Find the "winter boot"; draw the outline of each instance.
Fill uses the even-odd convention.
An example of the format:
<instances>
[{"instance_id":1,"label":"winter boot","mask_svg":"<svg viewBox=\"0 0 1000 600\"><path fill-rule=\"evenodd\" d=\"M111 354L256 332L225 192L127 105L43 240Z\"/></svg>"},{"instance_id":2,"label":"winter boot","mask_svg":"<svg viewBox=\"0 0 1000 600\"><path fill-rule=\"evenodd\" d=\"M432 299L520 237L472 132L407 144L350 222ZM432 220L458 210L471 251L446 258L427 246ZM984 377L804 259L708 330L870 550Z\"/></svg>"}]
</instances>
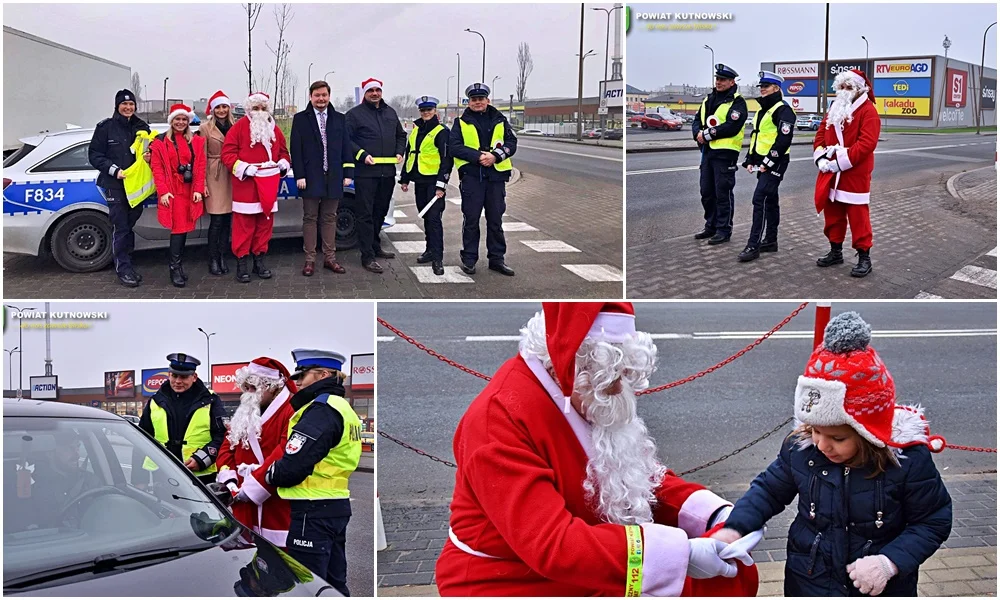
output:
<instances>
[{"instance_id":1,"label":"winter boot","mask_svg":"<svg viewBox=\"0 0 1000 600\"><path fill-rule=\"evenodd\" d=\"M237 259L236 280L241 283L248 283L251 281L250 272L250 255L238 258Z\"/></svg>"},{"instance_id":2,"label":"winter boot","mask_svg":"<svg viewBox=\"0 0 1000 600\"><path fill-rule=\"evenodd\" d=\"M222 224L220 219L221 215L210 215L211 219L208 232L209 271L211 275L219 276L223 275L220 263L221 237Z\"/></svg>"},{"instance_id":3,"label":"winter boot","mask_svg":"<svg viewBox=\"0 0 1000 600\"><path fill-rule=\"evenodd\" d=\"M866 277L872 270L872 264L870 258L870 250L861 250L857 250L858 262L851 272L851 276L856 277Z\"/></svg>"},{"instance_id":4,"label":"winter boot","mask_svg":"<svg viewBox=\"0 0 1000 600\"><path fill-rule=\"evenodd\" d=\"M268 279L272 277L272 273L267 268L264 262L264 258L265 254L253 254L253 273L257 275L261 279Z\"/></svg>"},{"instance_id":5,"label":"winter boot","mask_svg":"<svg viewBox=\"0 0 1000 600\"><path fill-rule=\"evenodd\" d=\"M842 250L842 243L838 243L830 242L830 251L825 255L816 260L817 267L827 267L839 264L843 264L844 260Z\"/></svg>"},{"instance_id":6,"label":"winter boot","mask_svg":"<svg viewBox=\"0 0 1000 600\"><path fill-rule=\"evenodd\" d=\"M223 215L220 239L217 247L219 259L220 269L223 274L227 274L231 271L227 263L227 259L231 246L231 226L232 214Z\"/></svg>"},{"instance_id":7,"label":"winter boot","mask_svg":"<svg viewBox=\"0 0 1000 600\"><path fill-rule=\"evenodd\" d=\"M181 260L180 256L173 253L170 254L169 264L170 278L174 287L182 288L185 287L186 283L181 273Z\"/></svg>"}]
</instances>

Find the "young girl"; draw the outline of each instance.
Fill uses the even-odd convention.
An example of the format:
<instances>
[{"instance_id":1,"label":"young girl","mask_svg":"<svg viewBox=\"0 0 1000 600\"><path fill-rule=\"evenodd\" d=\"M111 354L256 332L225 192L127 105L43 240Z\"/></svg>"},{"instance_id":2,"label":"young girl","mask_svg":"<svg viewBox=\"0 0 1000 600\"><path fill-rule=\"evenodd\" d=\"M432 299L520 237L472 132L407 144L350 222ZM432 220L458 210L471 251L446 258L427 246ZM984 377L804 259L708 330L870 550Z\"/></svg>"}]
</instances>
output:
<instances>
[{"instance_id":1,"label":"young girl","mask_svg":"<svg viewBox=\"0 0 1000 600\"><path fill-rule=\"evenodd\" d=\"M855 312L847 312L829 321L822 345L815 349L795 391L796 428L784 443L777 459L753 481L749 490L737 503L716 538L729 542L758 529L798 497L798 513L789 530L784 585L785 596L837 596L856 595L917 596L918 567L934 553L949 536L952 524L952 501L931 458L930 450L941 451L945 442L940 436L930 436L922 408L896 404L893 379L874 349L869 347L871 329Z\"/></svg>"}]
</instances>

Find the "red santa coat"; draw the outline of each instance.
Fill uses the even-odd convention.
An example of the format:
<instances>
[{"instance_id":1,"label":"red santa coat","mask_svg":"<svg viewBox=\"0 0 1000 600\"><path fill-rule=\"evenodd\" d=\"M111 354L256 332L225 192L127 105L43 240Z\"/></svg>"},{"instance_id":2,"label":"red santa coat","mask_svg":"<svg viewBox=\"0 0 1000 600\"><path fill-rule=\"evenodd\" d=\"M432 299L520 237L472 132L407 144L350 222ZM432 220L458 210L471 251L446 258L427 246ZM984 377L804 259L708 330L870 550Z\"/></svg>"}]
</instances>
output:
<instances>
[{"instance_id":1,"label":"red santa coat","mask_svg":"<svg viewBox=\"0 0 1000 600\"><path fill-rule=\"evenodd\" d=\"M183 137L175 137L176 145L163 134L157 137L150 145L151 158L150 163L158 198L157 220L174 235L194 231L198 218L204 213L204 203L193 201L193 192L204 194L207 163L204 138L196 135L192 138L190 147ZM193 179L191 183L184 183L184 178L178 171L180 164L193 164ZM168 207L159 202L159 197L168 193L173 194ZM193 160L191 153L193 148Z\"/></svg>"},{"instance_id":2,"label":"red santa coat","mask_svg":"<svg viewBox=\"0 0 1000 600\"><path fill-rule=\"evenodd\" d=\"M220 470L217 476L218 482L236 481L253 502L237 502L232 505L233 515L242 523L275 545L285 548L290 522L290 504L278 496L274 487L265 483L264 476L271 463L283 457L289 422L295 411L289 401L291 395L285 387L262 414L262 429L260 439L245 449L241 443L234 448L226 436L220 449L217 461ZM244 477L237 472L240 465L260 465Z\"/></svg>"},{"instance_id":3,"label":"red santa coat","mask_svg":"<svg viewBox=\"0 0 1000 600\"><path fill-rule=\"evenodd\" d=\"M822 120L814 139L814 161L825 155L827 148L836 145L840 146L831 160L836 161L840 169L837 173L818 173L815 191L815 203L817 212L821 212L829 200L850 204L869 204L871 180L874 165L874 151L877 145L881 127L880 117L874 104L864 93L851 106L851 122L846 121L840 126L827 127L826 117Z\"/></svg>"},{"instance_id":4,"label":"red santa coat","mask_svg":"<svg viewBox=\"0 0 1000 600\"><path fill-rule=\"evenodd\" d=\"M236 122L228 131L221 153L221 161L233 175L232 186L233 212L244 214L272 213L277 211L277 197L281 182L280 169L290 169L290 157L284 135L278 127L274 128L276 139L268 145L258 142L251 146L250 133L250 117L247 116ZM246 176L246 168L251 165L261 167L254 176ZM266 163L276 163L280 166L262 167Z\"/></svg>"},{"instance_id":5,"label":"red santa coat","mask_svg":"<svg viewBox=\"0 0 1000 600\"><path fill-rule=\"evenodd\" d=\"M574 411L562 413L563 393L538 360L516 357L506 362L464 415L455 434L454 450L458 465L451 511L449 536L436 565L436 580L441 596L622 596L625 591L627 567L626 528L601 521L583 495L588 455L592 448L589 424ZM740 567L735 579L692 580L686 577L690 537L704 536L714 511L730 503L698 485L668 473L656 494L659 501L654 513L655 524L642 525L644 562L642 591L644 595L755 595L757 587L756 567Z\"/></svg>"}]
</instances>

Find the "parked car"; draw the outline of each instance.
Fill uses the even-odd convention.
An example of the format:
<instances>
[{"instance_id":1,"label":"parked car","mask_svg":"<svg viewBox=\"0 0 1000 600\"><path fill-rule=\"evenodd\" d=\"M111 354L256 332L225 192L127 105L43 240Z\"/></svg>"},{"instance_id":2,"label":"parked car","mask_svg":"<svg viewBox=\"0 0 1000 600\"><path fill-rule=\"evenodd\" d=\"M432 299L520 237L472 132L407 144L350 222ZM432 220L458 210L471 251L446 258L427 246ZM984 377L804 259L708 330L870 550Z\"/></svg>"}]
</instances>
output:
<instances>
[{"instance_id":1,"label":"parked car","mask_svg":"<svg viewBox=\"0 0 1000 600\"><path fill-rule=\"evenodd\" d=\"M97 172L89 163L88 152L93 129L75 129L21 139L22 146L3 161L3 252L53 257L62 268L74 272L100 271L112 262L111 229L106 200L96 184ZM278 198L279 211L275 214L273 238L301 237L302 233L302 203L297 197L294 173L290 169L281 183ZM152 195L145 203L146 209L135 227L137 250L168 247L170 232L157 221L156 196ZM337 230L337 249L352 249L357 243L353 185L344 187L345 198L339 204ZM188 244L207 243L208 217L204 216L197 224L196 230L188 234ZM383 228L394 225L394 206L390 206ZM166 131L167 124L150 125L155 131Z\"/></svg>"},{"instance_id":2,"label":"parked car","mask_svg":"<svg viewBox=\"0 0 1000 600\"><path fill-rule=\"evenodd\" d=\"M604 139L611 140L619 140L623 139L623 129L619 129L610 129L606 130L605 134Z\"/></svg>"},{"instance_id":3,"label":"parked car","mask_svg":"<svg viewBox=\"0 0 1000 600\"><path fill-rule=\"evenodd\" d=\"M670 131L682 130L683 126L682 120L674 115L665 116L657 113L650 113L642 116L639 126L643 129L656 129Z\"/></svg>"},{"instance_id":4,"label":"parked car","mask_svg":"<svg viewBox=\"0 0 1000 600\"><path fill-rule=\"evenodd\" d=\"M544 134L541 129L527 128L516 132L516 135L521 136L543 136Z\"/></svg>"},{"instance_id":5,"label":"parked car","mask_svg":"<svg viewBox=\"0 0 1000 600\"><path fill-rule=\"evenodd\" d=\"M602 137L603 129L599 128L592 128L594 129L589 129L582 132L582 137L590 139L599 139Z\"/></svg>"},{"instance_id":6,"label":"parked car","mask_svg":"<svg viewBox=\"0 0 1000 600\"><path fill-rule=\"evenodd\" d=\"M797 130L808 130L817 131L822 121L821 115L811 114L809 115L801 115L797 117L795 125Z\"/></svg>"},{"instance_id":7,"label":"parked car","mask_svg":"<svg viewBox=\"0 0 1000 600\"><path fill-rule=\"evenodd\" d=\"M316 574L235 520L225 507L229 490L204 486L178 460L148 435L114 414L94 408L66 403L11 398L3 401L3 518L4 594L35 594L80 597L141 596L213 596L340 595Z\"/></svg>"},{"instance_id":8,"label":"parked car","mask_svg":"<svg viewBox=\"0 0 1000 600\"><path fill-rule=\"evenodd\" d=\"M134 425L138 426L140 422L140 417L135 415L122 415L121 417L125 420Z\"/></svg>"}]
</instances>

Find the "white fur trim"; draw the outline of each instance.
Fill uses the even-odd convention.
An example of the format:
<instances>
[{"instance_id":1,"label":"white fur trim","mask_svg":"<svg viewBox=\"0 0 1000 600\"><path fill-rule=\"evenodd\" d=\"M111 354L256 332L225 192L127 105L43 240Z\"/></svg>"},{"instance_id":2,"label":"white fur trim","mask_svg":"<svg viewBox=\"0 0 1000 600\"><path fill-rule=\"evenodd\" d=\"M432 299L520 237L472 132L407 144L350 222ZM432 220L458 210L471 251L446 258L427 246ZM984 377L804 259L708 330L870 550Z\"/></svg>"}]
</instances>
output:
<instances>
[{"instance_id":1,"label":"white fur trim","mask_svg":"<svg viewBox=\"0 0 1000 600\"><path fill-rule=\"evenodd\" d=\"M832 200L844 203L853 204L870 204L870 192L859 193L843 191L844 190L831 189L828 197Z\"/></svg>"},{"instance_id":2,"label":"white fur trim","mask_svg":"<svg viewBox=\"0 0 1000 600\"><path fill-rule=\"evenodd\" d=\"M263 103L266 107L270 108L270 100L264 93L253 93L247 97L244 106L244 108L248 114L252 106Z\"/></svg>"},{"instance_id":3,"label":"white fur trim","mask_svg":"<svg viewBox=\"0 0 1000 600\"><path fill-rule=\"evenodd\" d=\"M231 102L229 98L224 96L221 96L211 101L209 106L211 111L221 105L231 105Z\"/></svg>"},{"instance_id":4,"label":"white fur trim","mask_svg":"<svg viewBox=\"0 0 1000 600\"><path fill-rule=\"evenodd\" d=\"M382 89L382 82L377 80L373 79L365 84L362 90L362 93L366 92L374 88Z\"/></svg>"},{"instance_id":5,"label":"white fur trim","mask_svg":"<svg viewBox=\"0 0 1000 600\"><path fill-rule=\"evenodd\" d=\"M897 405L894 412L892 430L892 443L903 446L918 443L927 444L929 439L929 423L924 417L924 410L922 406Z\"/></svg>"},{"instance_id":6,"label":"white fur trim","mask_svg":"<svg viewBox=\"0 0 1000 600\"><path fill-rule=\"evenodd\" d=\"M234 176L241 180L245 178L246 171L252 164L237 160L234 166L233 171Z\"/></svg>"},{"instance_id":7,"label":"white fur trim","mask_svg":"<svg viewBox=\"0 0 1000 600\"><path fill-rule=\"evenodd\" d=\"M193 118L195 113L187 111L178 109L170 112L167 119L167 124L171 123L173 119L177 116L183 115L188 117L190 123Z\"/></svg>"},{"instance_id":8,"label":"white fur trim","mask_svg":"<svg viewBox=\"0 0 1000 600\"><path fill-rule=\"evenodd\" d=\"M255 527L254 529L259 535L267 540L271 543L282 548L286 547L288 535L288 530L277 530Z\"/></svg>"},{"instance_id":9,"label":"white fur trim","mask_svg":"<svg viewBox=\"0 0 1000 600\"><path fill-rule=\"evenodd\" d=\"M262 415L261 420L262 424L267 422L281 407L291 396L291 394L288 388L284 387L269 405Z\"/></svg>"},{"instance_id":10,"label":"white fur trim","mask_svg":"<svg viewBox=\"0 0 1000 600\"><path fill-rule=\"evenodd\" d=\"M484 553L475 550L460 540L456 535L451 527L449 527L448 533L450 541L459 549L468 554L482 558L495 559L500 560L499 557L494 556Z\"/></svg>"},{"instance_id":11,"label":"white fur trim","mask_svg":"<svg viewBox=\"0 0 1000 600\"><path fill-rule=\"evenodd\" d=\"M863 78L851 70L841 71L835 78L834 83L834 89L838 88L836 87L849 80L854 84L855 88L866 93L868 89Z\"/></svg>"},{"instance_id":12,"label":"white fur trim","mask_svg":"<svg viewBox=\"0 0 1000 600\"><path fill-rule=\"evenodd\" d=\"M690 546L687 533L683 529L657 524L643 524L642 528L643 536L643 570L642 595L680 597L685 583L690 552Z\"/></svg>"},{"instance_id":13,"label":"white fur trim","mask_svg":"<svg viewBox=\"0 0 1000 600\"><path fill-rule=\"evenodd\" d=\"M223 469L218 472L216 480L219 483L225 483L228 481L238 481L237 472L227 467L223 467Z\"/></svg>"},{"instance_id":14,"label":"white fur trim","mask_svg":"<svg viewBox=\"0 0 1000 600\"><path fill-rule=\"evenodd\" d=\"M725 506L732 506L732 504L706 488L694 492L682 503L678 517L678 526L686 532L689 537L698 537L704 535L709 528L709 522L716 511Z\"/></svg>"},{"instance_id":15,"label":"white fur trim","mask_svg":"<svg viewBox=\"0 0 1000 600\"><path fill-rule=\"evenodd\" d=\"M636 333L634 315L622 313L617 313L601 312L597 316L587 335L588 338L600 338L605 341L613 343L622 343L628 338L635 337Z\"/></svg>"},{"instance_id":16,"label":"white fur trim","mask_svg":"<svg viewBox=\"0 0 1000 600\"><path fill-rule=\"evenodd\" d=\"M848 148L838 148L835 155L837 164L841 171L845 171L850 169L854 166L851 162L848 156Z\"/></svg>"},{"instance_id":17,"label":"white fur trim","mask_svg":"<svg viewBox=\"0 0 1000 600\"><path fill-rule=\"evenodd\" d=\"M822 146L814 149L813 158L814 162L818 161L821 157L825 157L826 153L826 148Z\"/></svg>"},{"instance_id":18,"label":"white fur trim","mask_svg":"<svg viewBox=\"0 0 1000 600\"><path fill-rule=\"evenodd\" d=\"M795 394L795 418L805 424L815 426L832 426L849 425L864 438L878 447L885 447L885 443L881 441L844 410L844 403L847 389L844 382L799 376Z\"/></svg>"},{"instance_id":19,"label":"white fur trim","mask_svg":"<svg viewBox=\"0 0 1000 600\"><path fill-rule=\"evenodd\" d=\"M271 495L252 475L245 478L241 487L241 489L257 506L262 505Z\"/></svg>"},{"instance_id":20,"label":"white fur trim","mask_svg":"<svg viewBox=\"0 0 1000 600\"><path fill-rule=\"evenodd\" d=\"M255 203L235 202L233 204L233 212L244 214L258 214L263 212L263 208L260 202ZM271 212L278 212L278 202L276 201Z\"/></svg>"},{"instance_id":21,"label":"white fur trim","mask_svg":"<svg viewBox=\"0 0 1000 600\"><path fill-rule=\"evenodd\" d=\"M276 369L274 369L252 362L248 366L248 374L255 375L272 380L280 380L282 374Z\"/></svg>"},{"instance_id":22,"label":"white fur trim","mask_svg":"<svg viewBox=\"0 0 1000 600\"><path fill-rule=\"evenodd\" d=\"M539 382L548 393L558 408L564 415L581 446L590 459L593 455L593 444L591 436L591 425L575 410L571 409L567 412L563 412L564 404L567 400L560 390L559 386L551 376L538 358L532 356L526 357L522 356L527 365Z\"/></svg>"}]
</instances>

